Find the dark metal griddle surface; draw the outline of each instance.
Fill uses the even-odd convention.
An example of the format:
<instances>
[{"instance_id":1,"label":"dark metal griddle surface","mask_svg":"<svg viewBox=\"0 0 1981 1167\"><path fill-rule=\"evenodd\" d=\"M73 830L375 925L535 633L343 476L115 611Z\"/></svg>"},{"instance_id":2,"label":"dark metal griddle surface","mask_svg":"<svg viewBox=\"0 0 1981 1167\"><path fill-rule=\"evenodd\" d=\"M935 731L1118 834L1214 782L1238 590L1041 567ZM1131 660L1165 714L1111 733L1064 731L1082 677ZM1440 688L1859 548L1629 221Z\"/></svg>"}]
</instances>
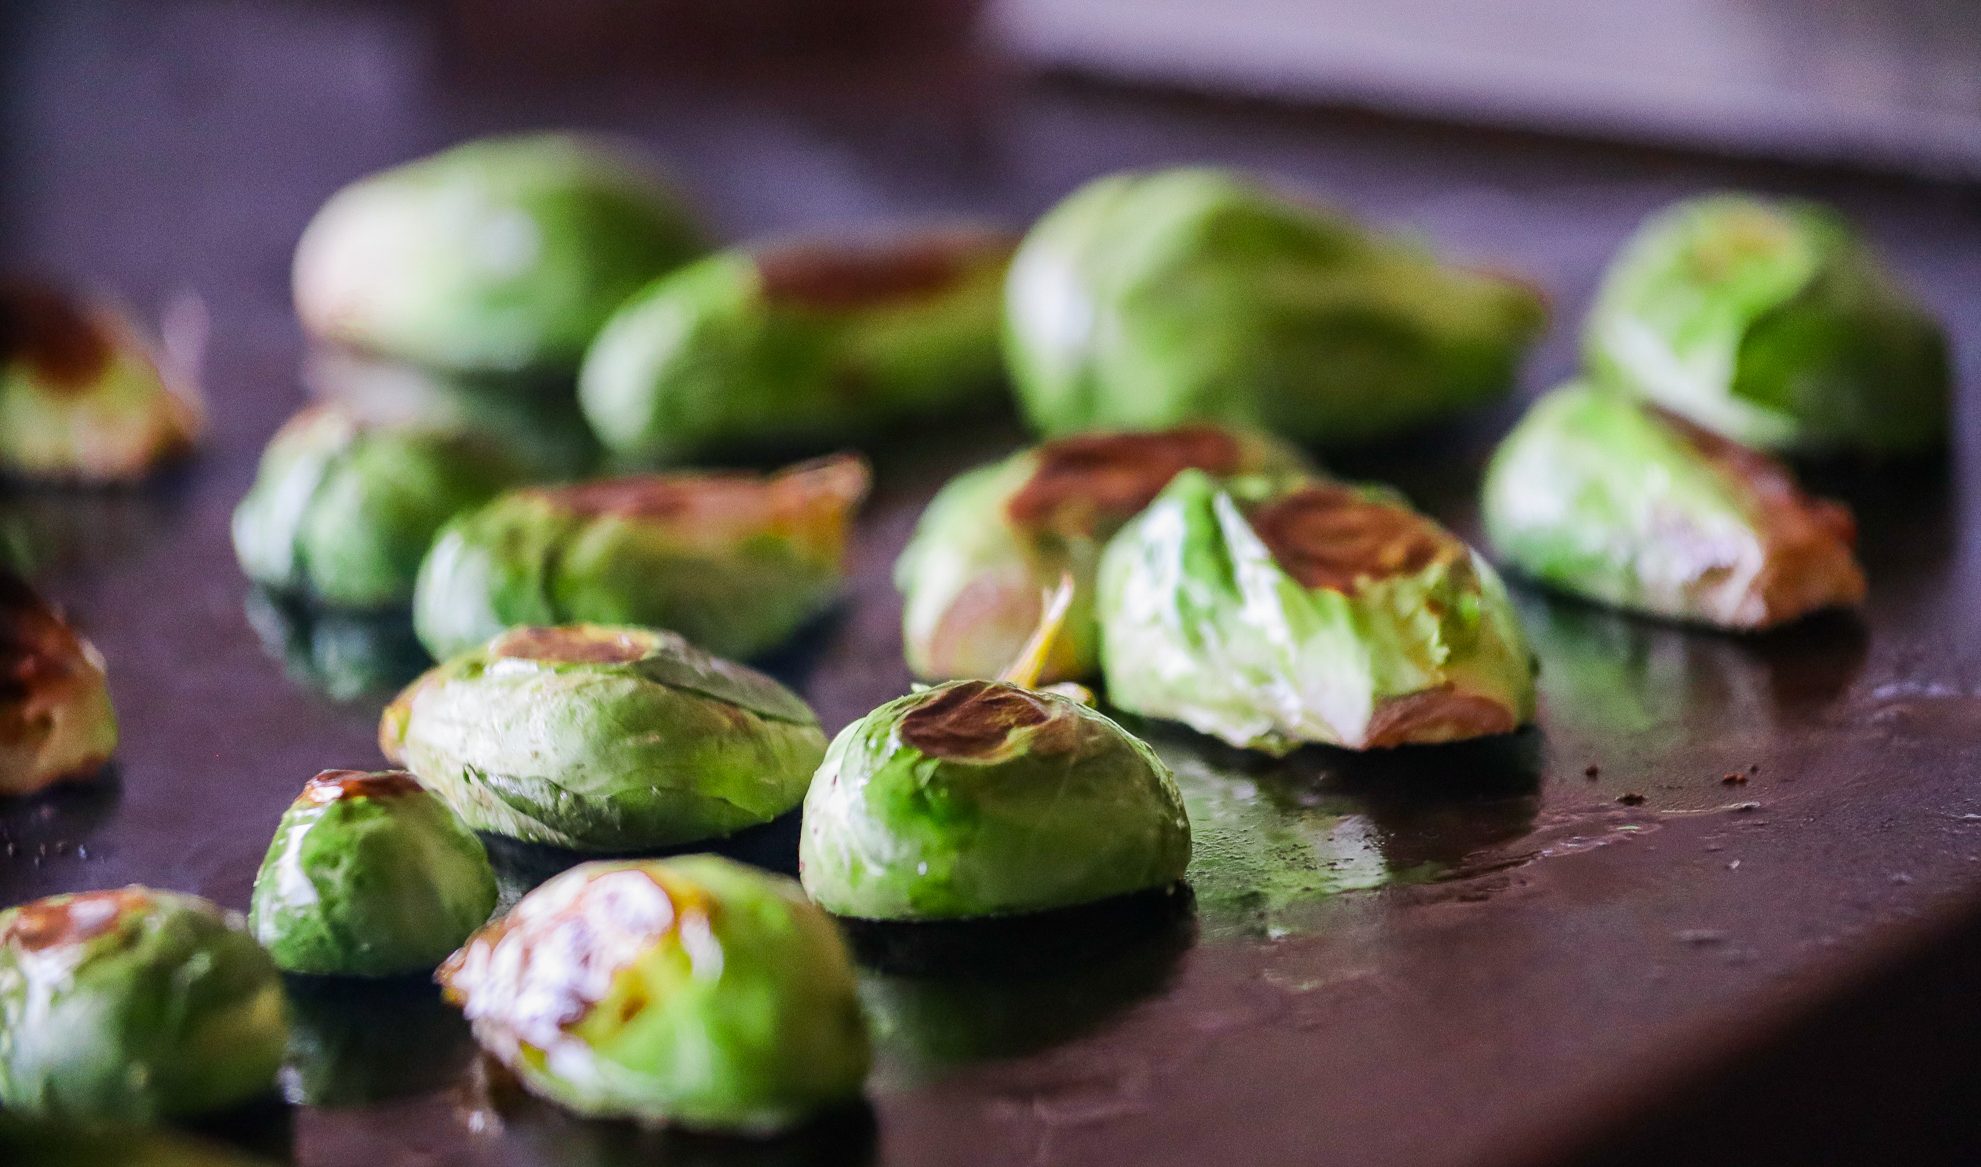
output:
<instances>
[{"instance_id":1,"label":"dark metal griddle surface","mask_svg":"<svg viewBox=\"0 0 1981 1167\"><path fill-rule=\"evenodd\" d=\"M1971 776L1981 732L1981 569L1972 535L1978 420L1967 399L1949 463L1919 470L1839 470L1820 481L1858 506L1873 595L1868 613L1749 642L1641 623L1529 594L1522 602L1544 668L1541 729L1502 745L1358 760L1318 751L1272 765L1160 734L1201 812L1196 915L1113 947L1080 947L1025 970L985 956L975 977L874 976L868 984L882 1036L870 1126L857 1116L799 1142L755 1149L646 1137L487 1097L457 1021L423 994L309 994L299 1011L354 1068L339 1090L350 1101L377 1084L391 1099L298 1109L280 1135L306 1165L708 1162L1442 1164L1534 1161L1640 1109L1961 919L1981 901L1981 794ZM376 697L338 703L294 682L251 632L225 529L265 438L303 399L285 273L295 235L324 196L358 174L475 132L563 123L627 132L670 159L729 235L960 212L1021 224L1085 178L1119 167L1208 160L1283 174L1375 220L1418 229L1458 256L1527 273L1554 295L1560 323L1528 372L1524 396L1572 371L1572 329L1604 258L1645 210L1684 193L1735 185L1829 197L1865 223L1953 328L1969 385L1981 376L1981 221L1972 192L1246 107L1193 104L1020 82L958 55L823 71L799 60L762 73L533 78L497 45L463 57L414 6L61 1L9 6L0 213L4 265L105 285L149 309L189 290L211 313L212 444L192 469L140 494L3 496L0 515L56 557L42 577L107 655L125 734L116 784L0 810L0 901L133 881L194 890L241 908L278 813L317 768L374 765ZM880 486L857 540L858 581L845 612L785 663L832 729L905 689L888 565L941 477L1017 440L1009 423L934 424L879 451ZM1402 446L1337 459L1338 468L1391 481L1468 533L1481 463L1512 406ZM1012 950L1064 941L1016 935Z\"/></svg>"}]
</instances>

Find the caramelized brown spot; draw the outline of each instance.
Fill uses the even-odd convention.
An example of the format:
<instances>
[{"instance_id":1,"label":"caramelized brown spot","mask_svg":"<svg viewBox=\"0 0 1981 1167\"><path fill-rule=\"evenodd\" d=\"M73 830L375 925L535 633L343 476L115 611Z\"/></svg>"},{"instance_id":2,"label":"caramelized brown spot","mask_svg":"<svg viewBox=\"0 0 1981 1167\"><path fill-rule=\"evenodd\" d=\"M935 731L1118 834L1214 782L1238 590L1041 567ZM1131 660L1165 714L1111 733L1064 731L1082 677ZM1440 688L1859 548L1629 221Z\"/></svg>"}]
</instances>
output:
<instances>
[{"instance_id":1,"label":"caramelized brown spot","mask_svg":"<svg viewBox=\"0 0 1981 1167\"><path fill-rule=\"evenodd\" d=\"M324 770L308 781L297 801L320 805L346 800L399 797L420 791L422 787L412 775L404 771L365 772L350 770Z\"/></svg>"},{"instance_id":2,"label":"caramelized brown spot","mask_svg":"<svg viewBox=\"0 0 1981 1167\"><path fill-rule=\"evenodd\" d=\"M82 672L85 664L82 644L61 618L16 574L0 566L0 702L31 702L37 694L59 686Z\"/></svg>"},{"instance_id":3,"label":"caramelized brown spot","mask_svg":"<svg viewBox=\"0 0 1981 1167\"><path fill-rule=\"evenodd\" d=\"M670 518L684 513L700 502L739 490L752 490L755 484L747 474L710 474L706 475L647 475L600 480L561 487L537 488L530 493L551 500L568 511L584 517L617 516L653 518Z\"/></svg>"},{"instance_id":4,"label":"caramelized brown spot","mask_svg":"<svg viewBox=\"0 0 1981 1167\"><path fill-rule=\"evenodd\" d=\"M1439 560L1456 561L1464 555L1464 545L1406 506L1367 496L1351 488L1334 484L1315 484L1301 488L1249 513L1248 520L1282 569L1304 586L1351 593L1364 583L1420 572Z\"/></svg>"},{"instance_id":5,"label":"caramelized brown spot","mask_svg":"<svg viewBox=\"0 0 1981 1167\"><path fill-rule=\"evenodd\" d=\"M1851 551L1857 537L1854 516L1846 505L1807 494L1784 463L1766 454L1727 439L1668 410L1647 406L1670 430L1746 494L1766 550L1766 561L1752 588L1760 608L1755 622L1759 627L1779 623L1828 606L1860 603L1867 589L1863 574Z\"/></svg>"},{"instance_id":6,"label":"caramelized brown spot","mask_svg":"<svg viewBox=\"0 0 1981 1167\"><path fill-rule=\"evenodd\" d=\"M630 632L597 630L578 627L522 627L506 632L491 645L491 654L497 657L563 663L627 663L640 660L648 655L653 646L646 638Z\"/></svg>"},{"instance_id":7,"label":"caramelized brown spot","mask_svg":"<svg viewBox=\"0 0 1981 1167\"><path fill-rule=\"evenodd\" d=\"M588 882L564 904L545 911L527 897L508 915L484 927L438 968L436 976L449 1000L464 1005L471 1020L485 1015L499 1021L511 1034L542 1048L556 1040L561 1031L579 1023L613 991L618 971L691 921L712 921L718 909L702 887L648 869L627 869L602 873ZM618 1006L621 1018L630 1018L652 1002L636 991ZM517 955L496 960L495 950L514 945Z\"/></svg>"},{"instance_id":8,"label":"caramelized brown spot","mask_svg":"<svg viewBox=\"0 0 1981 1167\"><path fill-rule=\"evenodd\" d=\"M1007 514L1016 524L1072 535L1101 536L1146 507L1176 475L1191 467L1222 476L1238 470L1242 450L1233 436L1212 426L1189 426L1161 432L1082 435L1045 442L1038 450L1036 470L1007 505Z\"/></svg>"},{"instance_id":9,"label":"caramelized brown spot","mask_svg":"<svg viewBox=\"0 0 1981 1167\"><path fill-rule=\"evenodd\" d=\"M909 745L932 757L965 759L991 756L1003 747L1011 731L1046 724L1053 716L1037 698L1015 686L991 681L966 681L942 688L907 713L900 722L899 735Z\"/></svg>"},{"instance_id":10,"label":"caramelized brown spot","mask_svg":"<svg viewBox=\"0 0 1981 1167\"><path fill-rule=\"evenodd\" d=\"M55 389L82 389L104 372L115 349L101 322L76 300L51 289L20 283L0 284L0 362L22 362L31 367L48 386Z\"/></svg>"},{"instance_id":11,"label":"caramelized brown spot","mask_svg":"<svg viewBox=\"0 0 1981 1167\"><path fill-rule=\"evenodd\" d=\"M755 257L763 298L773 305L824 311L877 307L941 294L957 284L987 259L1008 254L1014 242L1001 233L972 229L955 229L922 233L909 238L867 245L821 242L792 243L763 250Z\"/></svg>"},{"instance_id":12,"label":"caramelized brown spot","mask_svg":"<svg viewBox=\"0 0 1981 1167\"><path fill-rule=\"evenodd\" d=\"M111 930L123 915L144 908L149 898L139 889L125 888L81 893L57 899L36 901L19 907L4 935L0 935L0 944L35 951L66 944L83 942Z\"/></svg>"},{"instance_id":13,"label":"caramelized brown spot","mask_svg":"<svg viewBox=\"0 0 1981 1167\"><path fill-rule=\"evenodd\" d=\"M1448 684L1386 701L1372 715L1363 744L1365 748L1381 748L1416 743L1445 742L1508 733L1518 728L1513 712L1503 703L1482 696L1460 692Z\"/></svg>"}]
</instances>

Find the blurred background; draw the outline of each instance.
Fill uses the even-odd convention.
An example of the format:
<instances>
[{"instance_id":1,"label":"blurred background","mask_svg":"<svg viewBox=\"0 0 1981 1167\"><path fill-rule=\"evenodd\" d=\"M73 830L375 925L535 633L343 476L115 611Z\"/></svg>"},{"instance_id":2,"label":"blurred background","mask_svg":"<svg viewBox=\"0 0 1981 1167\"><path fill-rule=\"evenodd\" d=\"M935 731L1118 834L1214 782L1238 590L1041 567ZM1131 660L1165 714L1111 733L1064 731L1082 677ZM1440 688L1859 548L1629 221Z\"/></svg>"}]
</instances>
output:
<instances>
[{"instance_id":1,"label":"blurred background","mask_svg":"<svg viewBox=\"0 0 1981 1167\"><path fill-rule=\"evenodd\" d=\"M210 446L185 474L142 496L37 499L37 513L85 545L59 589L119 664L128 738L119 816L146 827L96 853L238 902L262 845L174 798L179 783L224 779L240 813L269 820L328 754L370 757L374 716L313 701L284 683L248 630L225 523L270 432L305 401L288 270L297 235L328 194L361 175L478 134L565 125L629 134L667 160L728 240L841 224L964 214L1020 227L1082 182L1113 169L1202 161L1270 172L1380 225L1416 231L1456 259L1505 267L1548 288L1559 318L1514 395L1524 399L1575 371L1574 324L1615 245L1654 207L1723 186L1822 197L1859 221L1949 325L1965 384L1981 376L1981 3L1968 0L305 0L0 0L0 265L112 291L149 315L190 292L213 322L206 377L215 408ZM1981 976L1981 929L1970 913L1931 937L1858 944L1853 930L1914 925L1973 878L1967 839L1880 808L1862 815L1883 833L1802 850L1736 902L1755 948L1692 948L1657 969L1539 918L1508 943L1554 954L1544 1000L1464 999L1478 1030L1457 1041L1436 993L1381 989L1311 1033L1252 1018L1297 1045L1260 1089L1310 1073L1363 1078L1368 1098L1331 1098L1330 1136L1416 1164L1475 1148L1504 1163L1972 1162L1981 1118L1968 1069L1981 1045L1971 988ZM1948 469L1951 489L1869 488L1851 501L1914 520L1867 531L1866 558L1892 574L1883 595L1905 618L1840 667L1853 693L1879 694L1945 654L1945 611L1970 606L1974 540L1953 534L1981 494L1971 454ZM928 432L888 453L855 550L861 593L817 665L834 682L807 691L831 727L899 691L898 604L885 576L938 471L1022 436L1010 419L971 433ZM1134 1157L1163 1150L1161 1126L1146 1125L1143 1148L1103 1122L1109 1098L1050 1109L1015 1071L974 1081L983 1099L935 1091L885 1100L881 1128L900 1161L931 1161L963 1142L1016 1162ZM1467 533L1482 460L1523 403L1513 399L1461 432L1346 457L1338 469L1395 481ZM1216 953L1177 974L1167 1025L1245 1014L1265 975ZM367 1128L357 1118L306 1117L303 1161L341 1165L425 1120L408 1110ZM1820 672L1790 654L1684 641L1684 657L1796 695ZM1828 1009L1722 1027L1709 1072L1674 1032L1820 982ZM1222 1118L1195 1129L1207 1141L1252 1133L1285 1116L1224 1106L1194 1084L1153 1107L1179 1125L1213 1104ZM1352 1035L1352 1012L1382 1020L1422 1002L1421 1075ZM1848 904L1824 890L1850 872L1845 843L1911 856L1902 885L1871 867ZM6 869L8 900L79 881L81 858ZM1615 882L1552 901L1630 930ZM1658 887L1692 889L1693 868L1619 847L1601 860L1670 874ZM1828 917L1806 936L1779 903L1798 897ZM1235 1061L1251 1053L1203 1028L1184 1039ZM1175 1033L1151 1023L1146 1066L1169 1063ZM1026 1073L1116 1081L1070 1058ZM1660 1066L1615 1057L1656 1037ZM1531 1099L1573 1095L1593 1105L1541 1112ZM1955 426L1968 442L1978 429L1970 393ZM1693 1070L1677 1095L1649 1069ZM160 580L171 580L174 620L158 619ZM423 1146L375 1162L436 1162ZM1309 1057L1332 1032L1341 1062ZM85 827L32 821L50 839Z\"/></svg>"}]
</instances>

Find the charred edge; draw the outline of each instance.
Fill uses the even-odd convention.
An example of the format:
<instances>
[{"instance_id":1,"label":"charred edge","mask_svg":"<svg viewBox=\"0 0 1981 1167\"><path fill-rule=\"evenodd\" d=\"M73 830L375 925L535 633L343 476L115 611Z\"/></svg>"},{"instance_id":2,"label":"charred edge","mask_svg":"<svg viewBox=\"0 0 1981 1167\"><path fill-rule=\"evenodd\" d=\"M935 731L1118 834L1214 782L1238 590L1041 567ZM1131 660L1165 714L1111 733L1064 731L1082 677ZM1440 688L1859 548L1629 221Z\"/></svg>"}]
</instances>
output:
<instances>
[{"instance_id":1,"label":"charred edge","mask_svg":"<svg viewBox=\"0 0 1981 1167\"><path fill-rule=\"evenodd\" d=\"M1856 525L1853 513L1842 503L1813 496L1804 490L1784 463L1769 455L1723 437L1673 412L1654 405L1644 406L1677 437L1750 494L1758 508L1775 523L1809 524L1816 533L1851 547L1856 541Z\"/></svg>"},{"instance_id":2,"label":"charred edge","mask_svg":"<svg viewBox=\"0 0 1981 1167\"><path fill-rule=\"evenodd\" d=\"M610 871L594 878L560 910L546 915L528 915L527 901L482 929L437 968L436 978L449 1002L468 1006L478 986L466 974L478 956L506 943L521 945L524 967L539 959L556 964L562 979L553 991L531 995L534 1012L505 1019L513 1029L527 1039L547 1037L546 1029L567 1030L587 1018L599 1000L580 986L606 985L609 991L614 978L598 976L597 964L599 939L617 933L632 934L651 944L677 933L688 919L714 920L718 907L700 887L645 869ZM613 894L621 880L639 878L657 890L667 909L635 914L627 900ZM625 1021L651 1001L642 996L629 998L632 1010L621 1009Z\"/></svg>"},{"instance_id":3,"label":"charred edge","mask_svg":"<svg viewBox=\"0 0 1981 1167\"><path fill-rule=\"evenodd\" d=\"M939 295L955 287L988 259L1009 254L1014 240L994 232L960 229L922 234L905 240L862 246L817 242L794 243L762 251L755 259L762 295L772 306L817 310L846 310L884 306Z\"/></svg>"},{"instance_id":4,"label":"charred edge","mask_svg":"<svg viewBox=\"0 0 1981 1167\"><path fill-rule=\"evenodd\" d=\"M39 687L72 674L83 657L81 645L66 625L17 574L0 567L0 701L19 702L29 699Z\"/></svg>"},{"instance_id":5,"label":"charred edge","mask_svg":"<svg viewBox=\"0 0 1981 1167\"><path fill-rule=\"evenodd\" d=\"M150 902L147 894L135 889L126 888L81 893L27 904L18 909L0 941L1 945L36 951L67 944L81 943L110 931L126 915L144 908Z\"/></svg>"},{"instance_id":6,"label":"charred edge","mask_svg":"<svg viewBox=\"0 0 1981 1167\"><path fill-rule=\"evenodd\" d=\"M922 753L938 758L969 759L993 756L1003 747L1011 731L1042 725L1051 720L1052 713L1035 697L1015 686L991 681L967 681L939 688L902 718L898 731L902 740Z\"/></svg>"},{"instance_id":7,"label":"charred edge","mask_svg":"<svg viewBox=\"0 0 1981 1167\"><path fill-rule=\"evenodd\" d=\"M659 519L673 518L700 508L717 499L731 499L753 494L761 488L761 481L744 474L709 474L705 475L646 475L601 480L569 486L537 489L533 493L562 510L585 518L611 516Z\"/></svg>"},{"instance_id":8,"label":"charred edge","mask_svg":"<svg viewBox=\"0 0 1981 1167\"><path fill-rule=\"evenodd\" d=\"M1361 584L1420 572L1442 559L1457 559L1463 546L1428 520L1397 503L1371 498L1343 485L1319 484L1302 488L1251 512L1247 519L1282 569L1304 586L1352 594Z\"/></svg>"},{"instance_id":9,"label":"charred edge","mask_svg":"<svg viewBox=\"0 0 1981 1167\"><path fill-rule=\"evenodd\" d=\"M653 647L642 638L632 633L571 627L525 627L509 631L495 641L489 650L496 657L560 663L593 663L604 664L629 663L645 659Z\"/></svg>"},{"instance_id":10,"label":"charred edge","mask_svg":"<svg viewBox=\"0 0 1981 1167\"><path fill-rule=\"evenodd\" d=\"M1453 685L1449 684L1386 701L1377 708L1369 723L1364 744L1366 748L1382 748L1421 742L1448 741L1510 733L1519 728L1513 711L1503 703L1479 695L1458 692Z\"/></svg>"},{"instance_id":11,"label":"charred edge","mask_svg":"<svg viewBox=\"0 0 1981 1167\"><path fill-rule=\"evenodd\" d=\"M404 771L363 772L350 770L324 770L308 781L297 801L318 805L325 805L341 801L371 798L395 798L419 792L422 788L412 775Z\"/></svg>"},{"instance_id":12,"label":"charred edge","mask_svg":"<svg viewBox=\"0 0 1981 1167\"><path fill-rule=\"evenodd\" d=\"M101 322L76 300L48 288L19 283L0 285L0 362L20 361L36 371L51 389L77 391L87 387L108 367L115 347Z\"/></svg>"},{"instance_id":13,"label":"charred edge","mask_svg":"<svg viewBox=\"0 0 1981 1167\"><path fill-rule=\"evenodd\" d=\"M1192 468L1223 476L1239 469L1241 449L1233 435L1211 426L1193 426L1158 432L1075 436L1047 442L1038 449L1036 470L1006 506L1008 517L1021 526L1046 527L1067 533L1096 534L1104 527L1122 522L1148 505L1177 474Z\"/></svg>"}]
</instances>

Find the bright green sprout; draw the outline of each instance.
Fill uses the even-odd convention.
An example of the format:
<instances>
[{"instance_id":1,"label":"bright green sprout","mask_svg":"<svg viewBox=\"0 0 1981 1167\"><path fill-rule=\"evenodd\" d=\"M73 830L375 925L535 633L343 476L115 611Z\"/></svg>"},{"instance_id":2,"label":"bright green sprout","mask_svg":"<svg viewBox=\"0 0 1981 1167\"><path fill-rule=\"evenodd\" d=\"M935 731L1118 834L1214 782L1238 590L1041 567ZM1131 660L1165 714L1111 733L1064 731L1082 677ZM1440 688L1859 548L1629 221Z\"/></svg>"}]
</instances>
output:
<instances>
[{"instance_id":1,"label":"bright green sprout","mask_svg":"<svg viewBox=\"0 0 1981 1167\"><path fill-rule=\"evenodd\" d=\"M1191 425L1162 431L1085 434L1056 439L956 477L933 498L895 568L895 580L904 597L903 639L909 666L917 676L932 679L994 676L1017 652L1040 619L1040 596L1065 572L1074 578L1072 609L1041 676L1047 680L1090 678L1098 671L1098 628L1093 611L1093 577L1103 544L1182 470L1193 467L1220 475L1302 469L1307 463L1299 453L1269 437L1205 425Z\"/></svg>"},{"instance_id":2,"label":"bright green sprout","mask_svg":"<svg viewBox=\"0 0 1981 1167\"><path fill-rule=\"evenodd\" d=\"M442 532L420 571L413 607L420 640L439 660L467 650L509 627L583 622L664 627L719 655L751 659L777 647L833 604L844 581L843 560L852 512L866 493L869 472L858 457L839 457L801 465L764 478L740 473L669 474L601 480L569 486L516 490L458 518Z\"/></svg>"},{"instance_id":3,"label":"bright green sprout","mask_svg":"<svg viewBox=\"0 0 1981 1167\"><path fill-rule=\"evenodd\" d=\"M1572 384L1541 399L1503 443L1489 469L1484 490L1483 516L1494 549L1519 572L1566 593L1661 616L1737 629L1768 628L1825 608L1854 606L1863 600L1867 584L1853 554L1854 524L1846 507L1809 496L1777 460L1719 437L1673 414L1618 394Z\"/></svg>"},{"instance_id":4,"label":"bright green sprout","mask_svg":"<svg viewBox=\"0 0 1981 1167\"><path fill-rule=\"evenodd\" d=\"M386 709L380 727L381 747L476 830L578 850L623 851L664 847L722 836L763 823L798 806L827 741L806 703L768 677L703 652L673 634L644 628L574 625L518 628L427 672Z\"/></svg>"},{"instance_id":5,"label":"bright green sprout","mask_svg":"<svg viewBox=\"0 0 1981 1167\"><path fill-rule=\"evenodd\" d=\"M497 903L496 879L483 845L439 800L405 772L324 771L310 781L282 818L255 883L249 922L255 935L283 970L308 974L380 977L430 971L489 918Z\"/></svg>"},{"instance_id":6,"label":"bright green sprout","mask_svg":"<svg viewBox=\"0 0 1981 1167\"><path fill-rule=\"evenodd\" d=\"M1110 542L1101 562L1097 594L1104 671L1110 702L1129 712L1179 721L1238 746L1281 755L1306 742L1360 750L1509 733L1533 714L1533 663L1504 587L1483 558L1387 490L1298 477L1219 480L1187 470Z\"/></svg>"},{"instance_id":7,"label":"bright green sprout","mask_svg":"<svg viewBox=\"0 0 1981 1167\"><path fill-rule=\"evenodd\" d=\"M869 1046L849 956L830 919L805 899L794 882L719 857L698 855L676 859L589 863L565 872L524 897L514 910L473 937L438 974L450 998L462 1007L483 1047L518 1075L529 1089L582 1114L707 1130L767 1135L859 1097L869 1065Z\"/></svg>"},{"instance_id":8,"label":"bright green sprout","mask_svg":"<svg viewBox=\"0 0 1981 1167\"><path fill-rule=\"evenodd\" d=\"M1611 264L1585 327L1584 346L1589 373L1601 384L1640 395L1736 441L1776 452L1902 454L1939 445L1944 439L1950 414L1951 374L1946 337L1940 326L1839 214L1817 204L1744 195L1718 195L1678 202L1648 218Z\"/></svg>"},{"instance_id":9,"label":"bright green sprout","mask_svg":"<svg viewBox=\"0 0 1981 1167\"><path fill-rule=\"evenodd\" d=\"M1519 282L1443 263L1415 241L1375 233L1346 218L1227 171L1193 168L1106 177L1081 188L1038 222L1013 260L1006 295L1006 355L1021 403L1036 429L1056 435L1098 428L1160 428L1199 418L1276 433L1307 443L1336 444L1376 439L1496 399L1510 387L1522 355L1547 319L1544 299Z\"/></svg>"},{"instance_id":10,"label":"bright green sprout","mask_svg":"<svg viewBox=\"0 0 1981 1167\"><path fill-rule=\"evenodd\" d=\"M0 913L0 1103L17 1114L78 1122L143 1122L221 1110L270 1091L287 1039L280 976L239 917L195 896L134 887L51 896Z\"/></svg>"},{"instance_id":11,"label":"bright green sprout","mask_svg":"<svg viewBox=\"0 0 1981 1167\"><path fill-rule=\"evenodd\" d=\"M469 434L418 424L373 424L342 408L320 406L305 410L282 427L265 451L255 483L233 514L232 533L237 556L248 578L261 586L335 607L374 609L406 604L411 598L419 567L440 528L456 514L527 478L527 470L494 444Z\"/></svg>"},{"instance_id":12,"label":"bright green sprout","mask_svg":"<svg viewBox=\"0 0 1981 1167\"><path fill-rule=\"evenodd\" d=\"M704 251L703 235L677 193L641 159L603 141L569 134L543 133L476 140L368 177L337 192L308 225L295 256L293 279L295 306L306 330L322 342L405 364L458 373L515 374L573 370L605 319L640 286Z\"/></svg>"},{"instance_id":13,"label":"bright green sprout","mask_svg":"<svg viewBox=\"0 0 1981 1167\"><path fill-rule=\"evenodd\" d=\"M608 323L586 357L579 392L588 418L607 448L627 464L664 464L706 454L745 451L810 452L872 437L890 424L969 407L1000 379L1000 294L1012 243L1006 236L985 230L957 229L912 233L871 243L817 241L723 252L660 279L633 297Z\"/></svg>"}]
</instances>

